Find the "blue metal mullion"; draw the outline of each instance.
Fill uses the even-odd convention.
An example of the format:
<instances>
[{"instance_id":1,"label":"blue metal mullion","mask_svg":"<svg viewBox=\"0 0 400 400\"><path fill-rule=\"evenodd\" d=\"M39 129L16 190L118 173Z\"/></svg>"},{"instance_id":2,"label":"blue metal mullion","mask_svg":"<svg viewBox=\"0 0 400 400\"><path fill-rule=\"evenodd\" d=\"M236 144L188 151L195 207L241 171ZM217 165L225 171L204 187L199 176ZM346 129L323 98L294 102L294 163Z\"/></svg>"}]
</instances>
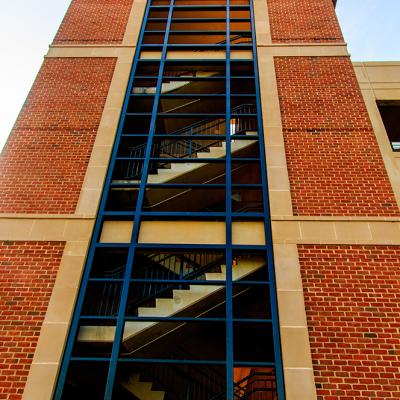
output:
<instances>
[{"instance_id":1,"label":"blue metal mullion","mask_svg":"<svg viewBox=\"0 0 400 400\"><path fill-rule=\"evenodd\" d=\"M202 365L224 365L226 361L212 360L205 360L187 359L181 360L183 359L176 359L154 358L139 358L135 359L129 358L120 358L118 361L122 363L147 364L167 364ZM89 360L92 358L85 358Z\"/></svg>"},{"instance_id":2,"label":"blue metal mullion","mask_svg":"<svg viewBox=\"0 0 400 400\"><path fill-rule=\"evenodd\" d=\"M261 165L261 173L263 188L264 218L265 233L267 250L267 263L270 285L270 295L273 336L274 354L276 367L277 393L279 400L284 400L285 396L281 348L279 326L279 319L277 303L273 249L271 221L268 186L265 153L265 145L263 131L263 126L261 102L259 82L259 77L257 51L255 27L253 1L250 6L253 50L253 58L255 82L255 90L258 113L258 124Z\"/></svg>"},{"instance_id":3,"label":"blue metal mullion","mask_svg":"<svg viewBox=\"0 0 400 400\"><path fill-rule=\"evenodd\" d=\"M114 384L120 349L124 327L126 310L129 292L130 282L130 278L132 274L134 258L141 220L141 216L140 212L142 208L150 162L151 150L156 123L157 113L161 91L168 42L174 4L174 0L171 0L168 16L159 70L150 126L145 156L145 161L143 166L141 183L137 200L137 212L135 216L130 245L128 254L127 263L123 286L122 290L113 346L111 354L111 358L105 393L104 400L111 400L112 398ZM139 49L138 54L141 54Z\"/></svg>"},{"instance_id":4,"label":"blue metal mullion","mask_svg":"<svg viewBox=\"0 0 400 400\"><path fill-rule=\"evenodd\" d=\"M226 5L226 133L226 183L226 272L226 389L227 399L234 399L234 387L233 383L234 379L233 362L233 324L232 271L232 214L231 193L232 189L231 162L231 137L230 133L231 105L230 93L231 89L230 40L230 0L227 0Z\"/></svg>"},{"instance_id":5,"label":"blue metal mullion","mask_svg":"<svg viewBox=\"0 0 400 400\"><path fill-rule=\"evenodd\" d=\"M127 111L131 92L133 85L135 72L137 67L139 51L136 51L131 70L120 118L110 162L100 203L98 213L92 235L91 243L88 254L83 275L81 280L81 284L71 324L60 370L54 396L54 400L61 399L69 366L70 361L72 357L72 351L79 326L80 316L89 280L90 273L95 251L97 247L97 239L100 233L103 220L102 215L104 211L109 190L119 144L121 138L124 121L124 117ZM145 25L143 22L138 40L138 43L141 43L144 33ZM149 7L146 7L144 22L147 18L149 13Z\"/></svg>"}]
</instances>

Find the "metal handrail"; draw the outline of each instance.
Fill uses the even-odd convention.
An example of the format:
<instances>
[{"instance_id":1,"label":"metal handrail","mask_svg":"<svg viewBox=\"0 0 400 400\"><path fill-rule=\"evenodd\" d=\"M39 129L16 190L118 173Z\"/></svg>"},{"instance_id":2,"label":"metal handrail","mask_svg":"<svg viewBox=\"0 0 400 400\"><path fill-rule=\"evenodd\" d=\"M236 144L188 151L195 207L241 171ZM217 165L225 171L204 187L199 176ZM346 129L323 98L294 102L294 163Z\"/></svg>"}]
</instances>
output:
<instances>
[{"instance_id":1,"label":"metal handrail","mask_svg":"<svg viewBox=\"0 0 400 400\"><path fill-rule=\"evenodd\" d=\"M200 126L203 126L210 122L214 122L215 120L215 125L212 125L212 127L218 126L222 124L225 124L227 122L225 120L205 119L186 127L185 127L173 132L172 134L177 135L184 135L184 133L188 132L188 134L193 134L194 129ZM232 109L232 113L238 113L239 115L238 111L245 110L250 110L254 112L257 111L254 109L255 105L251 104L242 104L237 106Z\"/></svg>"},{"instance_id":2,"label":"metal handrail","mask_svg":"<svg viewBox=\"0 0 400 400\"><path fill-rule=\"evenodd\" d=\"M187 367L183 364L171 364L167 365L159 364L152 366L147 366L141 367L146 369L151 377L152 381L156 383L162 387L166 387L169 383L173 385L172 389L167 390L167 392L174 392L178 391L179 400L204 400L211 399L214 395L216 393L220 392L224 384L213 374L206 375L199 369L192 365L190 367L191 371L195 372L194 374L184 370Z\"/></svg>"},{"instance_id":3,"label":"metal handrail","mask_svg":"<svg viewBox=\"0 0 400 400\"><path fill-rule=\"evenodd\" d=\"M244 378L237 382L234 382L234 391L235 399L240 400L251 400L253 395L257 393L271 394L270 395L268 400L276 400L276 382L275 374L271 372L272 373L262 372L256 371L251 373ZM254 387L254 383L261 383L269 382L275 384L270 387ZM208 400L225 400L225 392L222 392ZM263 379L263 377L274 378L272 379ZM263 395L262 400L267 400ZM254 380L251 378L257 378ZM242 386L243 383L246 386ZM251 381L249 384L249 379Z\"/></svg>"},{"instance_id":4,"label":"metal handrail","mask_svg":"<svg viewBox=\"0 0 400 400\"><path fill-rule=\"evenodd\" d=\"M169 254L164 257L158 258L163 254L152 254L146 257L148 261L138 270L138 275L144 277L139 279L152 280L157 279L161 280L168 279L172 279L177 281L176 285L166 284L157 284L151 283L147 286L143 283L134 285L137 295L141 298L131 301L127 306L131 306L133 302L136 308L151 301L176 288L185 288L185 280L192 280L203 279L205 273L210 271L223 263L224 257L214 254L207 254L189 253L187 254ZM99 297L99 301L93 302L87 305L89 307L88 314L103 315L117 315L118 310L120 285L120 282L104 281L96 293ZM108 279L117 279L122 277L126 265L122 265L115 269L112 273L107 276ZM179 267L177 269L177 263L179 263Z\"/></svg>"},{"instance_id":5,"label":"metal handrail","mask_svg":"<svg viewBox=\"0 0 400 400\"><path fill-rule=\"evenodd\" d=\"M250 44L252 43L252 39L251 36L249 37L244 36L240 34L233 36L229 41L231 44L236 42L237 45L238 40L242 39L246 39L242 42L238 42L241 43ZM227 43L227 39L225 39L223 40L209 45L222 45ZM196 49L195 52L200 52L205 51L208 49Z\"/></svg>"},{"instance_id":6,"label":"metal handrail","mask_svg":"<svg viewBox=\"0 0 400 400\"><path fill-rule=\"evenodd\" d=\"M224 257L210 254L210 256L214 256L206 265L202 266L184 255L178 257L179 266L179 270L171 269L171 261L175 264L176 254L172 254L167 258L165 259L163 265L153 259L154 262L168 271L162 271L158 273L156 269L152 269L147 265L143 266L139 271L139 275L142 271L145 277L141 278L145 280L164 279L172 279L177 280L176 284L158 284L148 285L146 295L146 285L142 283L141 285L136 284L136 288L142 293L142 299L135 301L134 307L136 308L153 300L172 290L177 287L182 288L185 286L184 280L192 280L203 279L206 272L210 272L211 270L219 265L224 261ZM185 274L184 271L185 263L193 266L192 271ZM176 278L178 275L179 279Z\"/></svg>"},{"instance_id":7,"label":"metal handrail","mask_svg":"<svg viewBox=\"0 0 400 400\"><path fill-rule=\"evenodd\" d=\"M191 158L200 152L208 149L211 147L221 144L224 140L220 139L206 145L202 146L192 139L197 135L213 135L214 128L226 124L225 120L205 119L173 132L172 134L186 137L179 140L169 140L165 143L152 149L152 156L154 157L155 153L160 154L164 153L173 158ZM241 132L256 129L252 120L244 120L233 115L230 125L230 133L232 136ZM129 161L125 170L125 174L124 179L139 179L142 173L143 165L140 161ZM145 154L147 143L128 148L129 154L129 158L143 158ZM232 114L249 114L255 112L253 104L241 104L232 109ZM163 168L171 162L158 163L158 168Z\"/></svg>"}]
</instances>

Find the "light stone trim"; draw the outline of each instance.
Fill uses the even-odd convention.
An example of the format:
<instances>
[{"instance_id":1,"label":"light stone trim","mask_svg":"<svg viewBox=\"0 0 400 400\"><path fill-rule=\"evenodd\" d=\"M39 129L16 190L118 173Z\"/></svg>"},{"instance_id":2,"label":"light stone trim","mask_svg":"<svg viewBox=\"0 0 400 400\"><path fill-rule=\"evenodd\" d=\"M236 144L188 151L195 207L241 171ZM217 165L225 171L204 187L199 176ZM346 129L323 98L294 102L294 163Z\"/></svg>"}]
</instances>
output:
<instances>
[{"instance_id":1,"label":"light stone trim","mask_svg":"<svg viewBox=\"0 0 400 400\"><path fill-rule=\"evenodd\" d=\"M72 46L68 46L50 45L48 52L45 56L45 58L108 58L116 57L117 58L130 55L135 51L135 46L120 46L116 45L112 46L88 46L90 45L82 46L76 45Z\"/></svg>"},{"instance_id":2,"label":"light stone trim","mask_svg":"<svg viewBox=\"0 0 400 400\"><path fill-rule=\"evenodd\" d=\"M327 222L313 221L302 221L302 223L311 223L313 227L300 227L300 221L290 221L295 218L293 212L288 171L287 167L276 74L275 70L274 57L279 56L348 56L346 44L324 45L301 44L289 45L272 44L267 4L265 0L255 0L255 21L256 27L268 20L265 30L261 27L260 31L256 31L257 39L257 48L264 136L269 190L270 210L272 221L272 233L274 245L274 255L281 342L285 390L287 400L316 400L317 398L306 317L300 268L296 241L290 242L285 234L300 240L303 234L316 237L318 241L325 231L319 228Z\"/></svg>"},{"instance_id":3,"label":"light stone trim","mask_svg":"<svg viewBox=\"0 0 400 400\"><path fill-rule=\"evenodd\" d=\"M226 243L226 226L224 222L202 221L143 221L140 227L138 243L147 244L220 244L222 245ZM265 235L264 224L261 222L232 222L232 242L236 245L265 245ZM105 243L130 243L133 229L133 221L105 221L100 234L100 242Z\"/></svg>"},{"instance_id":4,"label":"light stone trim","mask_svg":"<svg viewBox=\"0 0 400 400\"><path fill-rule=\"evenodd\" d=\"M309 345L299 261L296 243L354 244L400 244L400 222L396 219L363 218L293 217L288 180L273 56L348 56L345 44L272 44L266 0L255 0L255 9L263 116L270 191L278 299L280 318L286 395L288 400L316 399L315 386ZM130 45L137 42L146 1L135 0L133 6L122 45L111 45L51 46L46 57L119 57L113 79L76 212L74 216L31 215L0 215L0 240L57 240L66 241L66 245L23 396L25 400L47 400L51 398L73 310L108 162L135 47ZM360 82L366 92L373 92L375 99L388 99L397 94L400 84L392 82L372 82ZM260 236L245 228L245 243L253 243L254 236ZM145 238L152 235L152 229L148 228ZM366 100L369 111L372 105ZM366 98L372 93L363 93ZM400 168L395 164L397 174Z\"/></svg>"},{"instance_id":5,"label":"light stone trim","mask_svg":"<svg viewBox=\"0 0 400 400\"><path fill-rule=\"evenodd\" d=\"M304 307L304 301L296 243L355 244L400 244L400 222L397 218L392 221L378 220L339 220L335 221L299 220L273 220L274 247L277 285L286 391L289 400L300 394L296 388L303 387L309 394L300 393L304 399L313 399L315 388L313 379ZM59 366L60 360L73 310L91 234L93 219L58 219L53 217L48 219L6 218L0 220L0 239L13 240L67 240L59 271L44 322L25 390L24 399L50 399ZM252 239L259 238L263 227L256 223L237 222L233 230L236 236L235 243L250 244L262 244ZM149 221L141 241L152 243L155 232L160 232L159 222ZM210 226L208 232L219 237L218 242L223 244L225 223L212 223L221 226ZM176 225L177 231L190 232L188 236L198 234L200 222L188 222L191 228ZM175 224L168 223L166 234L171 238L171 229ZM10 221L14 226L15 231L10 239ZM210 243L212 236L207 236L203 243ZM201 242L197 236L193 240L197 243ZM49 348L49 337L53 339ZM78 226L81 232L76 235ZM186 237L183 243L188 242ZM65 235L58 234L62 231ZM79 225L85 225L84 229Z\"/></svg>"},{"instance_id":6,"label":"light stone trim","mask_svg":"<svg viewBox=\"0 0 400 400\"><path fill-rule=\"evenodd\" d=\"M257 44L257 46L263 46L272 45L271 26L270 28L269 14L267 0L254 0L253 2L255 25Z\"/></svg>"},{"instance_id":7,"label":"light stone trim","mask_svg":"<svg viewBox=\"0 0 400 400\"><path fill-rule=\"evenodd\" d=\"M125 93L131 68L134 52L131 50L129 54L125 54L118 58L101 119L93 148L84 179L75 213L95 217L99 203L115 138Z\"/></svg>"},{"instance_id":8,"label":"light stone trim","mask_svg":"<svg viewBox=\"0 0 400 400\"><path fill-rule=\"evenodd\" d=\"M0 236L6 235L6 240L10 240L10 226L13 226L13 240L60 240L66 243L55 283L23 394L23 400L50 400L53 394L64 348L84 267L95 217L115 136L137 41L139 34L146 2L145 0L134 0L124 37L124 46L53 46L46 57L117 57L117 62L93 149L75 213L75 219L37 216L32 218L0 219ZM133 43L135 46L125 46Z\"/></svg>"},{"instance_id":9,"label":"light stone trim","mask_svg":"<svg viewBox=\"0 0 400 400\"><path fill-rule=\"evenodd\" d=\"M352 244L373 245L400 245L400 218L351 217L347 219L343 217L284 217L272 219L272 229L274 243L306 244L337 244L348 245ZM25 241L90 241L95 218L60 218L43 216L39 218L14 218L9 217L0 217L0 240ZM197 221L176 221L172 223L164 221L142 221L139 237L139 243L170 243L181 244L189 243L220 244L225 244L225 222ZM233 222L233 240L235 244L242 244L263 245L265 241L263 224L259 222L238 222ZM128 243L132 232L133 222L129 221L106 221L103 225L100 241L105 243L122 242Z\"/></svg>"},{"instance_id":10,"label":"light stone trim","mask_svg":"<svg viewBox=\"0 0 400 400\"><path fill-rule=\"evenodd\" d=\"M261 103L263 119L263 126L268 179L271 216L289 216L293 215L289 178L287 167L279 99L276 78L274 60L272 55L267 54L266 48L257 47Z\"/></svg>"},{"instance_id":11,"label":"light stone trim","mask_svg":"<svg viewBox=\"0 0 400 400\"><path fill-rule=\"evenodd\" d=\"M375 134L392 188L396 199L397 204L400 208L400 153L393 152L377 105L377 100L400 100L400 62L368 62L366 63L353 63L356 74L367 109Z\"/></svg>"},{"instance_id":12,"label":"light stone trim","mask_svg":"<svg viewBox=\"0 0 400 400\"><path fill-rule=\"evenodd\" d=\"M288 400L296 400L300 399L309 400L316 399L316 389L313 370L304 299L298 252L296 244L285 244L275 243L273 247L274 251L275 270L278 305L280 327L282 355L284 374L286 396Z\"/></svg>"},{"instance_id":13,"label":"light stone trim","mask_svg":"<svg viewBox=\"0 0 400 400\"><path fill-rule=\"evenodd\" d=\"M257 45L258 48L262 48L266 50L266 54L274 56L285 57L291 57L295 56L302 57L343 57L341 56L349 57L350 55L347 50L347 46L345 43L343 44L328 45L324 44L279 44Z\"/></svg>"},{"instance_id":14,"label":"light stone trim","mask_svg":"<svg viewBox=\"0 0 400 400\"><path fill-rule=\"evenodd\" d=\"M144 16L147 3L147 0L133 0L133 3L130 14L128 18L127 25L122 44L127 46L138 43L139 36L142 23Z\"/></svg>"},{"instance_id":15,"label":"light stone trim","mask_svg":"<svg viewBox=\"0 0 400 400\"><path fill-rule=\"evenodd\" d=\"M166 59L169 60L209 60L207 59L215 60L226 60L226 55L225 51L221 50L205 50L200 53L195 51L181 50L171 50L167 52ZM250 60L253 58L252 51L248 50L231 50L231 59ZM140 55L140 59L153 60L160 60L162 55L162 51L143 50Z\"/></svg>"},{"instance_id":16,"label":"light stone trim","mask_svg":"<svg viewBox=\"0 0 400 400\"><path fill-rule=\"evenodd\" d=\"M320 221L304 220L273 220L272 225L273 237L274 243L307 244L329 244L352 245L400 245L400 223L398 220L390 221L379 221L351 220L347 221L343 220Z\"/></svg>"},{"instance_id":17,"label":"light stone trim","mask_svg":"<svg viewBox=\"0 0 400 400\"><path fill-rule=\"evenodd\" d=\"M82 240L69 241L66 243L56 280L41 330L40 335L28 377L23 396L23 400L50 400L52 396L72 316L86 256L89 244L89 238Z\"/></svg>"},{"instance_id":18,"label":"light stone trim","mask_svg":"<svg viewBox=\"0 0 400 400\"><path fill-rule=\"evenodd\" d=\"M94 219L55 218L20 218L0 217L0 240L19 241L71 241L82 240L87 241L91 235L94 223Z\"/></svg>"}]
</instances>

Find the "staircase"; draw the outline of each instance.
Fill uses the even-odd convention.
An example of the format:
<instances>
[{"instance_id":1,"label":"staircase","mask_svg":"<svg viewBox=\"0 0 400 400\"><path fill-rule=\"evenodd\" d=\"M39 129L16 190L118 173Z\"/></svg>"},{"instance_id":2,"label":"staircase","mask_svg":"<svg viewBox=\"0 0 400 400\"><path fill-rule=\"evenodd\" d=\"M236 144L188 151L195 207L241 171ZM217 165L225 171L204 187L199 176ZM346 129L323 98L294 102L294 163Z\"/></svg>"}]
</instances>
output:
<instances>
[{"instance_id":1,"label":"staircase","mask_svg":"<svg viewBox=\"0 0 400 400\"><path fill-rule=\"evenodd\" d=\"M198 71L194 72L189 71L185 72L181 72L176 75L169 75L165 77L165 81L168 78L173 78L169 81L162 82L161 90L161 94L167 94L178 91L182 89L184 90L189 88L189 86L192 87L194 82L191 78L203 78L212 77L216 75L217 73L205 71ZM134 94L156 94L156 87L136 87L132 89ZM175 78L179 78L179 80L172 80ZM189 78L189 80L185 80L185 78ZM192 88L189 92L193 91Z\"/></svg>"},{"instance_id":2,"label":"staircase","mask_svg":"<svg viewBox=\"0 0 400 400\"><path fill-rule=\"evenodd\" d=\"M151 399L149 392L153 387L163 388L165 399L172 400L210 400L219 397L220 394L225 391L225 376L213 366L207 365L194 365L174 364L166 365L158 364L147 364L143 365L139 368L125 369L125 380L119 380L121 386L128 390L141 400L146 400ZM188 353L179 346L168 352L168 358L176 360L189 360L196 361L195 357ZM146 381L147 387L147 391L140 396L127 388L126 382L131 380L135 382L142 380Z\"/></svg>"},{"instance_id":3,"label":"staircase","mask_svg":"<svg viewBox=\"0 0 400 400\"><path fill-rule=\"evenodd\" d=\"M201 365L192 365L189 372L185 371L185 367L178 364L173 365L151 365L143 366L140 374L133 371L125 380L121 379L118 383L140 400L161 400L168 399L181 400L185 399L196 400L226 400L226 391L224 387L224 378L213 366ZM273 368L266 367L262 368L246 368L246 377L234 382L234 400L277 400L276 387L276 376ZM178 347L170 354L172 358L178 360L197 360L188 353ZM161 387L166 390L153 390L154 386ZM146 376L146 381L142 380L141 376Z\"/></svg>"},{"instance_id":4,"label":"staircase","mask_svg":"<svg viewBox=\"0 0 400 400\"><path fill-rule=\"evenodd\" d=\"M141 381L141 378L139 374L135 373L130 376L127 380L120 380L119 382L125 389L131 393L136 397L141 400L164 400L165 395L165 391L152 390L153 384L152 382Z\"/></svg>"},{"instance_id":5,"label":"staircase","mask_svg":"<svg viewBox=\"0 0 400 400\"><path fill-rule=\"evenodd\" d=\"M173 181L181 176L192 172L205 166L205 163L195 163L170 163L168 168L159 168L156 174L149 174L148 179L148 183L164 183ZM226 142L220 142L220 146L210 146L196 153L196 158L203 158L216 159L225 157L226 153ZM233 154L254 144L255 140L239 140L231 143L231 153ZM140 181L135 181L136 183Z\"/></svg>"},{"instance_id":6,"label":"staircase","mask_svg":"<svg viewBox=\"0 0 400 400\"><path fill-rule=\"evenodd\" d=\"M168 288L164 288L154 295L155 299L155 306L144 306L138 307L138 317L198 316L219 304L222 300L218 299L218 295L222 293L224 286L216 285L194 285L192 284L183 289L172 289L172 298L161 298ZM171 332L171 328L166 328L165 326L153 321L128 321L125 325L123 336L123 344L127 351L131 353L166 335ZM115 327L109 326L82 326L79 331L78 337L78 341L83 342L112 342L114 339ZM236 281L244 278L266 264L264 258L253 258L251 259L239 260L232 270L232 280ZM226 281L226 265L220 265L220 272L204 272L205 277L205 281ZM217 296L213 302L206 300L212 296ZM193 279L193 275L189 274L187 279Z\"/></svg>"},{"instance_id":7,"label":"staircase","mask_svg":"<svg viewBox=\"0 0 400 400\"><path fill-rule=\"evenodd\" d=\"M153 146L151 157L163 160L152 163L158 166L149 171L148 183L163 183L170 182L181 176L204 167L206 163L197 162L177 163L171 162L175 159L218 159L226 156L226 141L219 139L213 139L214 135L225 135L226 123L224 119L205 119L173 132L173 136L181 136L181 139L167 139L160 142L157 146ZM233 115L230 123L231 147L231 154L239 154L258 142L250 137L258 136L255 124L251 118L235 118ZM136 184L140 182L143 164L134 160L144 158L146 150L146 144L129 148L129 157L133 160L127 162L123 171L120 175L122 179L113 179L112 185ZM251 114L254 110L254 106L250 104L242 104L231 111L235 114ZM211 139L204 141L205 135ZM234 140L235 135L241 139ZM201 135L202 139L195 138ZM246 135L250 139L245 139Z\"/></svg>"}]
</instances>

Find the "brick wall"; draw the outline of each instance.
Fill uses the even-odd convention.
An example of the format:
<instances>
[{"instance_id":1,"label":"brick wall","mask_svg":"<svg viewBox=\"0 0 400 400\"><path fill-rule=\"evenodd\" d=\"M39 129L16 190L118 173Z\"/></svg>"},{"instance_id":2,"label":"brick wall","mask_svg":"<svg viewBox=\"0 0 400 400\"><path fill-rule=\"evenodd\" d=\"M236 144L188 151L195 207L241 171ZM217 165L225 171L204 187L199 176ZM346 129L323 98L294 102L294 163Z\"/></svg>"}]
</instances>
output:
<instances>
[{"instance_id":1,"label":"brick wall","mask_svg":"<svg viewBox=\"0 0 400 400\"><path fill-rule=\"evenodd\" d=\"M314 370L319 400L400 399L400 246L338 246L300 245L299 253Z\"/></svg>"},{"instance_id":2,"label":"brick wall","mask_svg":"<svg viewBox=\"0 0 400 400\"><path fill-rule=\"evenodd\" d=\"M21 398L40 331L64 248L64 243L58 242L2 242L0 244L0 399L16 400Z\"/></svg>"},{"instance_id":3,"label":"brick wall","mask_svg":"<svg viewBox=\"0 0 400 400\"><path fill-rule=\"evenodd\" d=\"M342 42L343 39L333 6L332 0L265 0L267 1L273 42L283 43L288 42Z\"/></svg>"},{"instance_id":4,"label":"brick wall","mask_svg":"<svg viewBox=\"0 0 400 400\"><path fill-rule=\"evenodd\" d=\"M0 163L0 212L19 213L73 213L77 202L113 73L116 59L112 58L82 58L78 59L60 58L46 59L19 116L4 150Z\"/></svg>"},{"instance_id":5,"label":"brick wall","mask_svg":"<svg viewBox=\"0 0 400 400\"><path fill-rule=\"evenodd\" d=\"M346 57L276 57L275 62L286 152L293 205L295 215L334 215L391 216L400 214L398 209L369 118L350 60Z\"/></svg>"},{"instance_id":6,"label":"brick wall","mask_svg":"<svg viewBox=\"0 0 400 400\"><path fill-rule=\"evenodd\" d=\"M98 43L122 43L127 22L132 6L133 0L73 0L54 40L54 44L64 44L73 43L77 44Z\"/></svg>"}]
</instances>

